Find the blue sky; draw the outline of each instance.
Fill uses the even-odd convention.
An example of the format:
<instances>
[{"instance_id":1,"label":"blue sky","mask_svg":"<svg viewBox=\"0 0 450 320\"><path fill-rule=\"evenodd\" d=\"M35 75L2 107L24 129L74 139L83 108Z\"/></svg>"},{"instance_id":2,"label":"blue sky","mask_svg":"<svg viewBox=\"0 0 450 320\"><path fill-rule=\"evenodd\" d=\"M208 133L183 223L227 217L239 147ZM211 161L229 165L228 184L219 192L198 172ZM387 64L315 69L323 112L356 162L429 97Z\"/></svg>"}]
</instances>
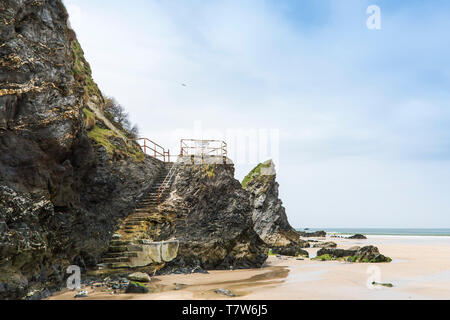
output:
<instances>
[{"instance_id":1,"label":"blue sky","mask_svg":"<svg viewBox=\"0 0 450 320\"><path fill-rule=\"evenodd\" d=\"M94 79L105 94L113 96L129 110L133 122L138 123L142 133L178 153L179 138L222 138L228 130L279 130L279 151L275 156L281 197L292 225L296 227L450 227L450 48L450 1L341 1L335 0L283 1L133 1L132 5L122 1L66 0L73 26L93 71ZM368 30L366 8L374 3L381 8L381 30ZM236 163L236 177L241 180L260 158ZM203 127L203 133L197 136L194 127Z\"/></svg>"}]
</instances>

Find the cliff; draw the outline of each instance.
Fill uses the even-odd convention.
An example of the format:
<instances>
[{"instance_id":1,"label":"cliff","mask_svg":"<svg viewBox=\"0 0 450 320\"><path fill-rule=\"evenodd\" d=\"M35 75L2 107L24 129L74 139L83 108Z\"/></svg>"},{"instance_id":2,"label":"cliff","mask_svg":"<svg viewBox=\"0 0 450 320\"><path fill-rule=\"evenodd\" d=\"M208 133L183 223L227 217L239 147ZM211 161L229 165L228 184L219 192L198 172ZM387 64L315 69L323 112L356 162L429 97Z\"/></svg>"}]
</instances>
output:
<instances>
[{"instance_id":1,"label":"cliff","mask_svg":"<svg viewBox=\"0 0 450 320\"><path fill-rule=\"evenodd\" d=\"M68 15L60 0L29 1L4 0L0 5L0 298L44 297L64 282L66 267L70 264L77 264L84 268L96 265L107 247L118 220L128 214L148 186L163 167L159 161L145 157L135 143L127 143L119 129L113 130L111 123L102 114L104 98L92 78L90 69L74 33L68 26Z\"/></svg>"},{"instance_id":2,"label":"cliff","mask_svg":"<svg viewBox=\"0 0 450 320\"><path fill-rule=\"evenodd\" d=\"M288 246L305 247L309 247L309 243L301 239L299 233L289 224L285 210L280 199L278 190L279 185L276 181L276 176L275 167L272 161L268 160L269 161L259 164L243 179L242 184L243 188L249 192L249 196L252 209L252 218L254 225L254 229L265 243L272 247L284 247Z\"/></svg>"}]
</instances>

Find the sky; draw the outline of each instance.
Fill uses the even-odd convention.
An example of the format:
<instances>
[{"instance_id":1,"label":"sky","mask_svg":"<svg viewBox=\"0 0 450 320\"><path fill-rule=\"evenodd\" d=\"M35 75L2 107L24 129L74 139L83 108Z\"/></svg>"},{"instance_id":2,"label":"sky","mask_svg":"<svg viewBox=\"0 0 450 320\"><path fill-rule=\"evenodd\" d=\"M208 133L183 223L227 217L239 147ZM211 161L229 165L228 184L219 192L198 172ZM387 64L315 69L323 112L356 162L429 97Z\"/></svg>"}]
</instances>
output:
<instances>
[{"instance_id":1,"label":"sky","mask_svg":"<svg viewBox=\"0 0 450 320\"><path fill-rule=\"evenodd\" d=\"M103 93L116 98L128 111L132 122L138 124L142 136L150 138L178 155L180 138L223 139L228 143L230 158L235 162L236 178L240 180L259 162L272 158L275 163L280 194L291 225L298 228L343 227L450 228L450 36L450 1L315 0L171 1L134 0L130 2L111 0L65 0L73 27L91 65L94 79ZM371 4L380 7L381 29L368 29L366 22L371 15L366 11Z\"/></svg>"}]
</instances>

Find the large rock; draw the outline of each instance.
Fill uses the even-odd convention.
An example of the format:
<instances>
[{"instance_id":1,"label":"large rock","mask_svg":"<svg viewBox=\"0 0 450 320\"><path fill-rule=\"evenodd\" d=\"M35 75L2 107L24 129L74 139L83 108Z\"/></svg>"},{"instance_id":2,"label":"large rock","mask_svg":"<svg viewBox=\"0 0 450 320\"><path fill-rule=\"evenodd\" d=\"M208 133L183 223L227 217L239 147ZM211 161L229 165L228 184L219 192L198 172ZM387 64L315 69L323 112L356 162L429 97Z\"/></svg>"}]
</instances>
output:
<instances>
[{"instance_id":1,"label":"large rock","mask_svg":"<svg viewBox=\"0 0 450 320\"><path fill-rule=\"evenodd\" d=\"M277 254L295 257L300 256L309 257L309 253L301 247L292 245L288 245L290 246L283 246L270 248L272 249L272 253Z\"/></svg>"},{"instance_id":2,"label":"large rock","mask_svg":"<svg viewBox=\"0 0 450 320\"><path fill-rule=\"evenodd\" d=\"M174 238L180 241L177 258L166 266L170 269L177 267L194 267L198 266L205 269L220 269L260 267L266 261L268 249L254 230L251 216L252 208L248 199L248 195L234 177L234 166L230 164L211 164L207 165L197 164L180 164L172 189L171 197L166 201L166 215L172 210L177 215L174 219L173 226L168 234L163 234L164 238Z\"/></svg>"},{"instance_id":3,"label":"large rock","mask_svg":"<svg viewBox=\"0 0 450 320\"><path fill-rule=\"evenodd\" d=\"M255 167L244 179L242 183L243 188L249 192L252 209L252 218L254 225L254 229L265 243L273 247L288 246L299 247L309 247L309 243L301 239L299 233L289 224L285 210L279 197L278 189L279 185L276 181L276 173L273 161L269 160Z\"/></svg>"},{"instance_id":4,"label":"large rock","mask_svg":"<svg viewBox=\"0 0 450 320\"><path fill-rule=\"evenodd\" d=\"M61 0L3 0L0 4L0 299L21 298L32 292L42 292L43 288L54 289L64 285L67 265L78 264L83 270L98 263L102 254L106 249L118 221L132 210L140 197L163 168L163 164L156 160L137 156L136 146L127 144L116 136L102 145L86 128L88 114L93 117L87 106L101 110L103 105L103 96L91 76L91 71L74 33L68 26L68 16ZM102 121L95 121L96 128L102 125Z\"/></svg>"},{"instance_id":5,"label":"large rock","mask_svg":"<svg viewBox=\"0 0 450 320\"><path fill-rule=\"evenodd\" d=\"M143 284L139 282L133 282L133 281L129 283L125 291L125 293L136 293L141 294L148 293L149 291L149 289Z\"/></svg>"}]
</instances>

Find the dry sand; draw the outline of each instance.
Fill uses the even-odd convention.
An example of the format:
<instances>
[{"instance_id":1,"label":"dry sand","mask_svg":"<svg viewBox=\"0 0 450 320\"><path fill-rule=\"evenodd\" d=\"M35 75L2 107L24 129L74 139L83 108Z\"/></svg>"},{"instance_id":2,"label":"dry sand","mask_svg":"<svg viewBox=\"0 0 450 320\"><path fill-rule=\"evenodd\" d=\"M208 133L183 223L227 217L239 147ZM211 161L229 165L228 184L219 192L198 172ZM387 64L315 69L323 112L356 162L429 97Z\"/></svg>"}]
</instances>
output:
<instances>
[{"instance_id":1,"label":"dry sand","mask_svg":"<svg viewBox=\"0 0 450 320\"><path fill-rule=\"evenodd\" d=\"M374 245L379 247L381 253L394 259L391 263L368 264L364 263L349 263L334 261L295 260L295 258L270 256L267 261L267 267L256 269L225 271L211 271L207 274L173 275L159 276L154 278L149 286L153 292L146 294L111 294L103 292L99 289L82 288L87 291L90 299L138 299L142 300L173 299L262 299L413 299L450 299L450 237L400 236L368 236L368 240L327 239L338 243L338 248L347 248L354 245ZM51 297L48 299L74 299L74 292L66 290ZM230 290L237 296L235 298L215 293L218 288ZM370 285L372 281L392 283L394 287L390 288ZM317 249L307 249L312 257L316 254Z\"/></svg>"}]
</instances>

